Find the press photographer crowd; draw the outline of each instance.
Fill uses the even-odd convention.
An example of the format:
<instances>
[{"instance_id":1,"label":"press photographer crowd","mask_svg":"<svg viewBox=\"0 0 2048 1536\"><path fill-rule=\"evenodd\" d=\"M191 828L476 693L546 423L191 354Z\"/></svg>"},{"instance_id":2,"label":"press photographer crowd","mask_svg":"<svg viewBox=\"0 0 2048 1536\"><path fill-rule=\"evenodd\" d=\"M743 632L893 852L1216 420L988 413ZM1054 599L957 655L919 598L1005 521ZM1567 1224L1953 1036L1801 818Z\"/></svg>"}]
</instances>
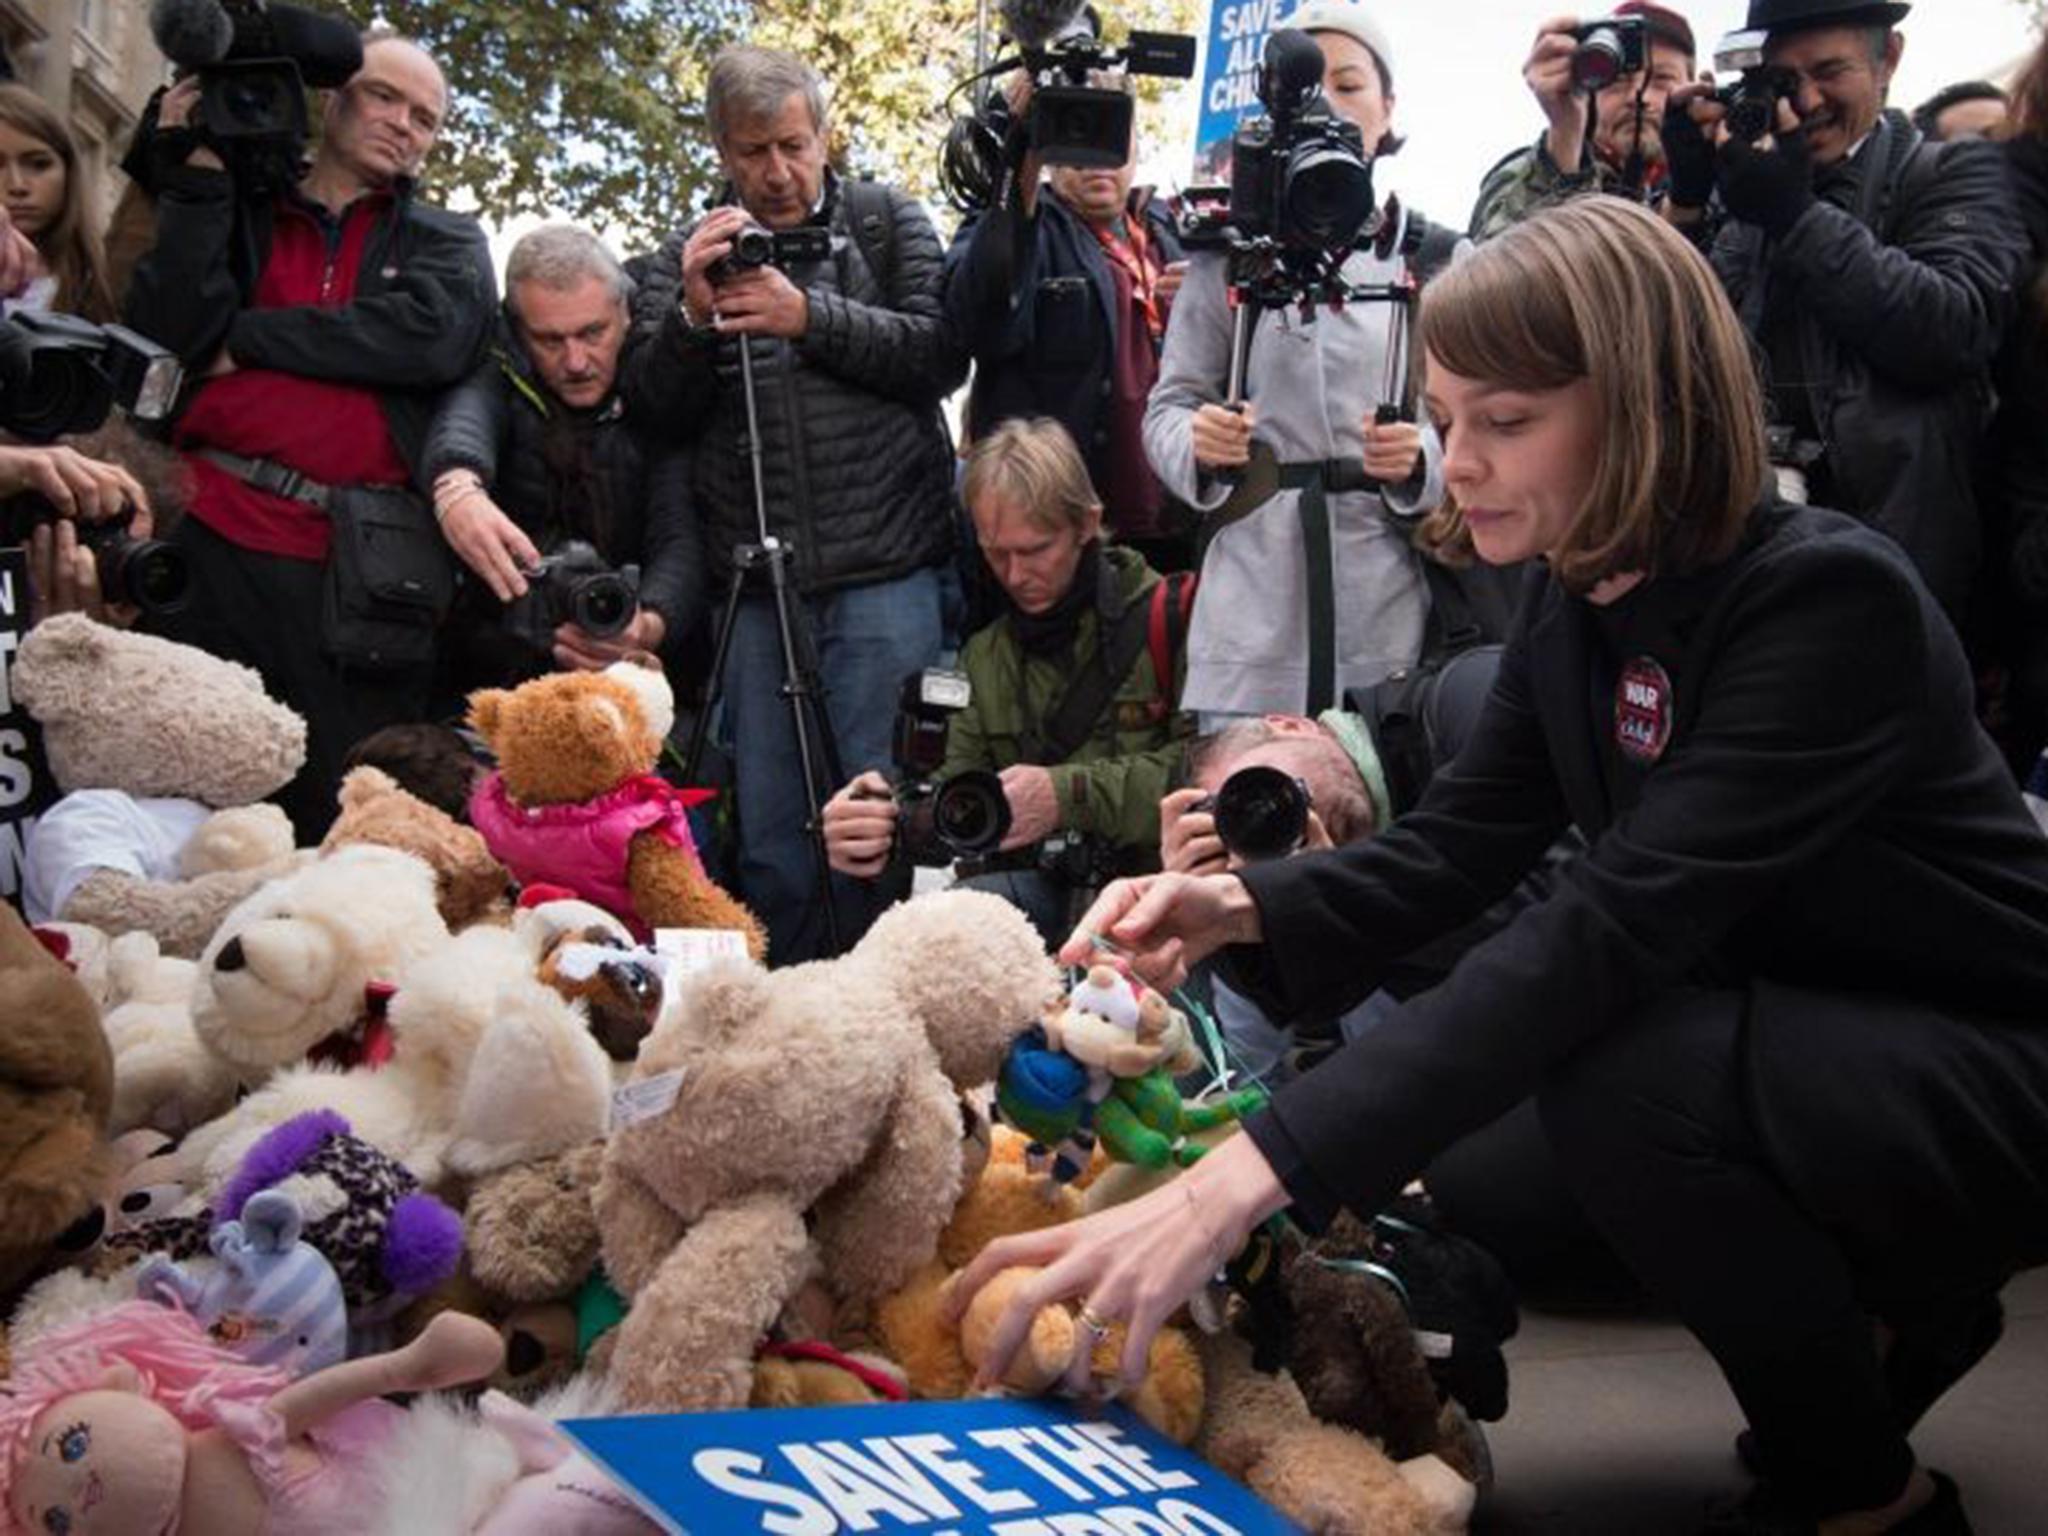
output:
<instances>
[{"instance_id":1,"label":"press photographer crowd","mask_svg":"<svg viewBox=\"0 0 2048 1536\"><path fill-rule=\"evenodd\" d=\"M957 228L899 188L842 172L819 61L745 44L715 55L700 106L723 185L651 252L560 222L526 233L497 274L482 226L423 195L451 84L419 42L284 2L153 0L149 21L170 67L125 151L121 209L105 229L66 121L23 84L0 84L0 547L12 546L0 680L0 786L50 778L9 894L55 959L0 912L0 1300L4 1503L22 1531L355 1530L441 1530L406 1502L387 1392L575 1380L583 1398L445 1410L449 1466L495 1434L531 1481L470 1493L455 1530L654 1530L551 1418L762 1403L777 1348L879 1399L1021 1385L1052 1317L1068 1332L1031 1389L1114 1396L1316 1531L1462 1530L1488 1474L1475 1419L1505 1411L1496 1297L1660 1311L1692 1331L1740 1404L1749 1492L1702 1515L1709 1532L1968 1532L1962 1491L1914 1457L1914 1426L2001 1338L2005 1283L2048 1259L2048 839L2048 595L2048 41L2006 87L1965 81L1906 112L1891 87L1924 2L1749 0L1745 29L1714 41L1656 0L1539 19L1470 214L1383 196L1410 70L1389 0L1302 0L1270 35L1217 182L1164 197L1138 184L1137 81L1190 77L1197 46L1068 0L1006 0L994 60L952 91L937 170ZM1421 1419L1331 1405L1314 1360L1360 1322L1317 1317L1296 1255L1405 1306ZM330 1353L251 1278L310 1244L341 1273L348 1325ZM345 1230L293 1169L335 1136ZM690 971L671 936L731 929L731 955ZM1291 1355L1306 1406L1258 1384ZM1200 1357L1181 1424L1174 1350ZM457 1235L405 1226L403 1191Z\"/></svg>"}]
</instances>

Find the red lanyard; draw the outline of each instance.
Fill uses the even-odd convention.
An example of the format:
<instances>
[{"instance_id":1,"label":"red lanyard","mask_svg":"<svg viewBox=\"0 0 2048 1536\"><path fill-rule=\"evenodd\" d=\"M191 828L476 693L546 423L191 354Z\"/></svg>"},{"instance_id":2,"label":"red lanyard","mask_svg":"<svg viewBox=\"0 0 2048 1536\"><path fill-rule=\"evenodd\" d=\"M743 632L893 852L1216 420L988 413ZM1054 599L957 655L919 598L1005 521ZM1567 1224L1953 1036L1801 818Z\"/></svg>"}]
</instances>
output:
<instances>
[{"instance_id":1,"label":"red lanyard","mask_svg":"<svg viewBox=\"0 0 2048 1536\"><path fill-rule=\"evenodd\" d=\"M1151 263L1148 241L1138 220L1129 217L1124 221L1129 235L1120 237L1114 230L1095 225L1089 226L1109 259L1126 272L1131 279L1133 296L1143 312L1150 336L1156 343L1163 337L1165 318L1156 294L1157 274Z\"/></svg>"}]
</instances>

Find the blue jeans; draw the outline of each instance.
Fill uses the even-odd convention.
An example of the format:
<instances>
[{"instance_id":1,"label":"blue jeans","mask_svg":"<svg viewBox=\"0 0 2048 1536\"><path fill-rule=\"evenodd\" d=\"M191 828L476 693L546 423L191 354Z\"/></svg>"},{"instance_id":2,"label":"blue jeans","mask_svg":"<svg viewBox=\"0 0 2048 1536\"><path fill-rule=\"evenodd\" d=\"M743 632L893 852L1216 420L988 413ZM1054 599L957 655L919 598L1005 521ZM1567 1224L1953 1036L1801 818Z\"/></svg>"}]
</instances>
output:
<instances>
[{"instance_id":1,"label":"blue jeans","mask_svg":"<svg viewBox=\"0 0 2048 1536\"><path fill-rule=\"evenodd\" d=\"M823 957L828 950L827 927L817 899L815 843L808 829L818 808L807 803L788 702L782 693L784 669L773 602L766 597L743 599L735 624L724 684L725 713L732 741L739 826L739 893L768 929L771 961L778 965ZM820 792L828 797L861 771L889 767L891 729L902 679L932 663L942 646L942 583L937 569L926 569L895 580L828 593L797 602L798 645L810 645L838 758L836 781L832 765L820 762ZM875 885L832 874L842 939L849 947L879 912L885 894Z\"/></svg>"}]
</instances>

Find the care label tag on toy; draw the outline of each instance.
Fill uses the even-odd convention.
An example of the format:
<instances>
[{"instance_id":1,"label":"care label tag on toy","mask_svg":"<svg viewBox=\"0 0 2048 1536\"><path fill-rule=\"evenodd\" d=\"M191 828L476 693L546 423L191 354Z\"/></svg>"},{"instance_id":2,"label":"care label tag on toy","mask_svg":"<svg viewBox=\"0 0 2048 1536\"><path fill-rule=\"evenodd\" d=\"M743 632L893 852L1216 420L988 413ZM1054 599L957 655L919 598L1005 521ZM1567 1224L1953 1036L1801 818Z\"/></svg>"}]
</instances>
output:
<instances>
[{"instance_id":1,"label":"care label tag on toy","mask_svg":"<svg viewBox=\"0 0 2048 1536\"><path fill-rule=\"evenodd\" d=\"M615 1131L663 1114L676 1102L684 1079L685 1069L677 1068L650 1077L633 1081L616 1088L612 1094L610 1128Z\"/></svg>"},{"instance_id":2,"label":"care label tag on toy","mask_svg":"<svg viewBox=\"0 0 2048 1536\"><path fill-rule=\"evenodd\" d=\"M1442 1360L1451 1358L1455 1351L1454 1336L1445 1333L1421 1329L1415 1329L1413 1334L1420 1353L1426 1359Z\"/></svg>"},{"instance_id":3,"label":"care label tag on toy","mask_svg":"<svg viewBox=\"0 0 2048 1536\"><path fill-rule=\"evenodd\" d=\"M657 953L671 960L679 977L701 970L718 961L730 959L744 961L750 959L744 934L737 930L663 928L655 931L654 946Z\"/></svg>"},{"instance_id":4,"label":"care label tag on toy","mask_svg":"<svg viewBox=\"0 0 2048 1536\"><path fill-rule=\"evenodd\" d=\"M1245 1488L1115 1406L1096 1414L1057 1402L976 1399L811 1409L766 1409L564 1421L560 1426L664 1531L716 1536L747 1532L864 1532L871 1536L1286 1536L1300 1529Z\"/></svg>"}]
</instances>

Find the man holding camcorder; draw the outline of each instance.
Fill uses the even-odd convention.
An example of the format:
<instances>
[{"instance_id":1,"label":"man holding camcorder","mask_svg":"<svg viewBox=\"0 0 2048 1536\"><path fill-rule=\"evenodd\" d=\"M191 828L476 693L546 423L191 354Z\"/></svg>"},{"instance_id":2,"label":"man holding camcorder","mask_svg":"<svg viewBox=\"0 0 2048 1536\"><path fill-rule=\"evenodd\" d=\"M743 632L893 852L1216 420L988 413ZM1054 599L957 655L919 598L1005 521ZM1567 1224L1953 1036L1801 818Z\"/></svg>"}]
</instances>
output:
<instances>
[{"instance_id":1,"label":"man holding camcorder","mask_svg":"<svg viewBox=\"0 0 2048 1536\"><path fill-rule=\"evenodd\" d=\"M294 184L251 175L247 141L224 133L205 100L205 69L166 92L136 162L147 166L157 198L156 242L135 269L126 303L128 324L177 351L197 384L173 432L194 477L189 513L174 536L190 562L190 600L166 626L174 636L257 668L271 691L308 720L308 763L282 798L302 841L317 841L335 812L334 794L348 747L379 726L417 717L425 698L437 626L452 590L452 569L425 503L409 490L437 391L471 372L487 332L494 287L488 248L476 221L415 202L412 179L436 137L448 98L437 64L413 43L383 35L360 47L360 70L328 98L322 135L309 171ZM271 162L292 160L290 124L266 127Z\"/></svg>"},{"instance_id":2,"label":"man holding camcorder","mask_svg":"<svg viewBox=\"0 0 2048 1536\"><path fill-rule=\"evenodd\" d=\"M623 386L629 406L650 432L693 445L693 487L716 570L729 574L736 548L776 542L793 550L793 642L812 652L841 766L853 772L888 761L889 723L901 678L933 661L943 641L941 566L952 551L952 454L938 406L960 376L940 338L942 248L920 205L893 189L839 178L828 167L823 85L803 60L772 50L734 46L715 59L706 89L706 118L729 182L718 207L664 243L636 300ZM792 680L775 600L751 589L739 607L722 684L741 826L740 894L765 922L779 963L815 958L828 940L816 882L806 767L784 689ZM842 884L834 900L857 907L861 893Z\"/></svg>"},{"instance_id":3,"label":"man holding camcorder","mask_svg":"<svg viewBox=\"0 0 2048 1536\"><path fill-rule=\"evenodd\" d=\"M1670 92L1692 79L1696 47L1691 26L1679 12L1645 0L1624 0L1611 15L1593 21L1561 16L1543 23L1524 68L1524 78L1548 122L1535 144L1508 154L1487 173L1469 224L1474 240L1490 238L1550 204L1591 191L1652 201L1662 195L1667 172L1660 130Z\"/></svg>"},{"instance_id":4,"label":"man holding camcorder","mask_svg":"<svg viewBox=\"0 0 2048 1536\"><path fill-rule=\"evenodd\" d=\"M1772 455L1784 494L1857 515L1898 540L1953 618L1961 614L1978 571L1981 539L1973 482L1975 456L1991 405L1990 364L2004 334L2027 246L2013 213L1998 149L1979 140L1932 144L1885 99L1904 44L1895 27L1911 6L1846 0L1750 0L1747 30L1722 41L1716 64L1742 77L1724 90L1697 84L1674 92L1663 134L1672 172L1665 216L1703 243L1765 361Z\"/></svg>"},{"instance_id":5,"label":"man holding camcorder","mask_svg":"<svg viewBox=\"0 0 2048 1536\"><path fill-rule=\"evenodd\" d=\"M459 596L444 643L444 669L451 692L515 684L552 667L598 669L635 652L654 652L696 623L703 599L702 552L690 498L687 452L646 442L617 390L618 366L629 323L631 281L603 241L578 227L551 224L522 237L508 257L503 324L489 359L441 403L428 439L424 469L444 537L475 578Z\"/></svg>"},{"instance_id":6,"label":"man holding camcorder","mask_svg":"<svg viewBox=\"0 0 2048 1536\"><path fill-rule=\"evenodd\" d=\"M1085 894L1113 875L1155 867L1160 798L1179 766L1190 723L1173 708L1184 672L1184 648L1172 638L1183 627L1186 579L1161 580L1137 553L1105 542L1103 510L1072 439L1055 420L1034 418L1008 421L974 443L963 486L984 559L1006 596L1006 613L971 638L960 657L967 696L956 699L935 774L928 763L902 763L906 781L894 787L879 772L862 773L832 798L824 812L825 841L834 869L859 878L879 877L902 852L923 863L970 860L967 883L1002 894L1030 916L1051 944L1062 939Z\"/></svg>"}]
</instances>

